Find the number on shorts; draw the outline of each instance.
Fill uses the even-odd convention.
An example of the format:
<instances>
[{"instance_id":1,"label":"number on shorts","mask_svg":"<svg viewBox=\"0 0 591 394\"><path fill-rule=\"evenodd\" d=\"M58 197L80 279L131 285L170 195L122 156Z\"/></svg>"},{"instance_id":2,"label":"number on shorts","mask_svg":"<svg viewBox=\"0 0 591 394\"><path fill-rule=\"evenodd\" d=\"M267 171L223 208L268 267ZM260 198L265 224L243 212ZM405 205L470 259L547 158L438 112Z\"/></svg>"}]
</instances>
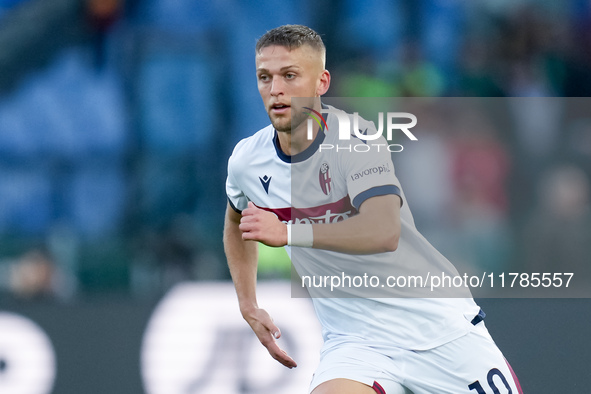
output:
<instances>
[{"instance_id":1,"label":"number on shorts","mask_svg":"<svg viewBox=\"0 0 591 394\"><path fill-rule=\"evenodd\" d=\"M492 368L488 373L487 378L488 384L494 394L501 394L499 390L493 380L494 376L498 376L501 380L505 386L508 391L507 394L512 394L511 388L508 382L504 376L501 371L496 368ZM487 394L478 380L467 386L471 390L476 390L477 394Z\"/></svg>"}]
</instances>

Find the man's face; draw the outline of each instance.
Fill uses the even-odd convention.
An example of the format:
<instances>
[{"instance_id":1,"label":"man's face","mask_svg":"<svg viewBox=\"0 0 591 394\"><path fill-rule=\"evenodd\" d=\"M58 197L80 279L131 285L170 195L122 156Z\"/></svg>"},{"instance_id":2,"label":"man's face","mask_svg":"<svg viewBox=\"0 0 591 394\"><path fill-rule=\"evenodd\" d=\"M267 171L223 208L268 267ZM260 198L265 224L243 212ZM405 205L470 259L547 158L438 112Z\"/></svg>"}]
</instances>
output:
<instances>
[{"instance_id":1,"label":"man's face","mask_svg":"<svg viewBox=\"0 0 591 394\"><path fill-rule=\"evenodd\" d=\"M291 97L317 97L325 93L328 88L329 77L323 66L323 62L321 54L308 45L302 45L301 47L290 50L282 46L271 46L263 48L256 56L256 67L258 88L271 122L277 131L284 132L289 132L303 122L307 117L301 109L291 108Z\"/></svg>"}]
</instances>

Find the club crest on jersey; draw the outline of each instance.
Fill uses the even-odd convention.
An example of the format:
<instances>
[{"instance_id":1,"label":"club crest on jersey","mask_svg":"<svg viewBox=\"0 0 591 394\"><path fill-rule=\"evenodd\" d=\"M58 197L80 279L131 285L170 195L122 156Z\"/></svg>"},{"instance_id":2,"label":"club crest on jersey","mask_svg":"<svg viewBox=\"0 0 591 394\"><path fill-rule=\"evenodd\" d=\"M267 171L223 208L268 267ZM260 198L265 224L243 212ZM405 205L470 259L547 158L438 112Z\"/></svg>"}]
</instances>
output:
<instances>
[{"instance_id":1,"label":"club crest on jersey","mask_svg":"<svg viewBox=\"0 0 591 394\"><path fill-rule=\"evenodd\" d=\"M270 182L272 177L270 176L264 175L264 177L259 177L259 179L264 189L267 194L269 193L269 188Z\"/></svg>"},{"instance_id":2,"label":"club crest on jersey","mask_svg":"<svg viewBox=\"0 0 591 394\"><path fill-rule=\"evenodd\" d=\"M328 163L324 162L321 166L319 172L319 181L321 189L325 195L329 195L331 192L332 186L329 167Z\"/></svg>"}]
</instances>

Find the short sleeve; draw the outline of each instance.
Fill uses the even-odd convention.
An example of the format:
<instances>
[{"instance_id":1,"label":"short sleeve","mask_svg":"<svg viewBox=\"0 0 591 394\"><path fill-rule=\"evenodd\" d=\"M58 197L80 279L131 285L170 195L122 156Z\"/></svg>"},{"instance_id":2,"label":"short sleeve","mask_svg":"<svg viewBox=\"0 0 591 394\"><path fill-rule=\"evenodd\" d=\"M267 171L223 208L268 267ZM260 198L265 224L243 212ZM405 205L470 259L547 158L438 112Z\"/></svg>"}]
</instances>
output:
<instances>
[{"instance_id":1,"label":"short sleeve","mask_svg":"<svg viewBox=\"0 0 591 394\"><path fill-rule=\"evenodd\" d=\"M365 200L375 196L393 194L400 196L402 200L402 195L398 179L395 174L394 166L391 158L391 154L385 139L382 138L374 141L364 141L359 139L355 139L355 143L358 148L346 153L343 157L342 169L343 167L347 181L348 193L354 207L358 209Z\"/></svg>"},{"instance_id":2,"label":"short sleeve","mask_svg":"<svg viewBox=\"0 0 591 394\"><path fill-rule=\"evenodd\" d=\"M231 156L228 162L228 172L226 182L226 192L229 204L236 212L240 213L246 208L248 204L248 200L242 189L236 179L235 174L235 163L234 156Z\"/></svg>"}]
</instances>

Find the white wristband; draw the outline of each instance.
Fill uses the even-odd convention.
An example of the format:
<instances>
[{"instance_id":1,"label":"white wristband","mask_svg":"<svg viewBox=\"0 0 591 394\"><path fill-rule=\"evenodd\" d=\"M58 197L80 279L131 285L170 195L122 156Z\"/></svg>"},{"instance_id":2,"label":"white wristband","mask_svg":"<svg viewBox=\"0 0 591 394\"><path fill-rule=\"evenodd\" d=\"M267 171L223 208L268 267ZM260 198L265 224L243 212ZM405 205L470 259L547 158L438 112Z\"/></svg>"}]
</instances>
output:
<instances>
[{"instance_id":1,"label":"white wristband","mask_svg":"<svg viewBox=\"0 0 591 394\"><path fill-rule=\"evenodd\" d=\"M313 245L313 233L312 224L295 224L287 223L287 245L292 246L304 247L311 248Z\"/></svg>"},{"instance_id":2,"label":"white wristband","mask_svg":"<svg viewBox=\"0 0 591 394\"><path fill-rule=\"evenodd\" d=\"M290 246L291 246L292 243L291 238L291 223L287 223L287 245Z\"/></svg>"}]
</instances>

